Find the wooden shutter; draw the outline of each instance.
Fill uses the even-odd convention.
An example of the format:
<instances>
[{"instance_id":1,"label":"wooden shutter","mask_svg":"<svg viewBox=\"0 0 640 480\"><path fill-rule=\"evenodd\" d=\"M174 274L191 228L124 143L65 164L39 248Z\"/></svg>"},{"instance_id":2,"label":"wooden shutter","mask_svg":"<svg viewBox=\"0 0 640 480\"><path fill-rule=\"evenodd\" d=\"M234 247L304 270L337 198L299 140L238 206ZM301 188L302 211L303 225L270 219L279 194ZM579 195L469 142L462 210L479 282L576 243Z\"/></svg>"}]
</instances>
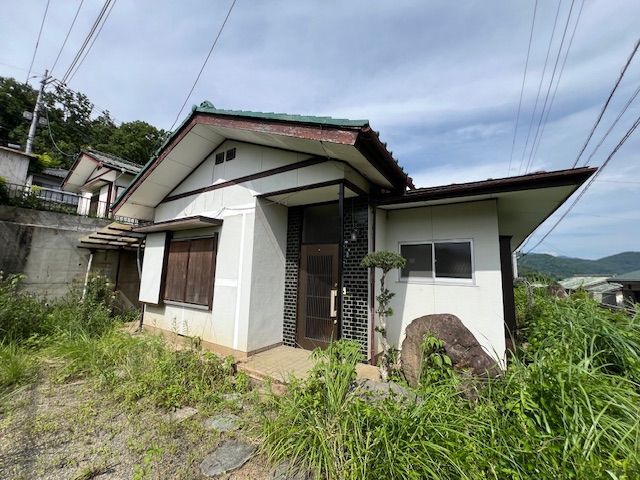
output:
<instances>
[{"instance_id":1,"label":"wooden shutter","mask_svg":"<svg viewBox=\"0 0 640 480\"><path fill-rule=\"evenodd\" d=\"M184 302L194 304L211 306L214 275L215 250L215 238L210 238L198 239L190 241L189 259L188 264Z\"/></svg>"},{"instance_id":2,"label":"wooden shutter","mask_svg":"<svg viewBox=\"0 0 640 480\"><path fill-rule=\"evenodd\" d=\"M169 300L184 302L185 291L187 280L187 273L189 254L190 241L171 241L166 272L165 292L164 299Z\"/></svg>"}]
</instances>

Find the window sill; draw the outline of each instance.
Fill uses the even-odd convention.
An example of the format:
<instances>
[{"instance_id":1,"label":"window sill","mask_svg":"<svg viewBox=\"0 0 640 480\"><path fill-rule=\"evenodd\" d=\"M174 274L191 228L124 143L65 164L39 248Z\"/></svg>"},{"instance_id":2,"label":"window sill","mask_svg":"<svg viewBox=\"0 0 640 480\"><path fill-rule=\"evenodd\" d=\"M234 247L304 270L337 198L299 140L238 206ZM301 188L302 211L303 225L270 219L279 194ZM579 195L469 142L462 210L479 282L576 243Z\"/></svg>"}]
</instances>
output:
<instances>
[{"instance_id":1,"label":"window sill","mask_svg":"<svg viewBox=\"0 0 640 480\"><path fill-rule=\"evenodd\" d=\"M164 304L172 306L184 307L199 310L207 311L211 311L211 307L204 305L200 305L180 302L168 300L164 300Z\"/></svg>"},{"instance_id":2,"label":"window sill","mask_svg":"<svg viewBox=\"0 0 640 480\"><path fill-rule=\"evenodd\" d=\"M442 279L430 280L420 280L400 279L397 283L420 285L447 286L467 286L472 287L477 286L475 280L458 280L454 279L446 280Z\"/></svg>"}]
</instances>

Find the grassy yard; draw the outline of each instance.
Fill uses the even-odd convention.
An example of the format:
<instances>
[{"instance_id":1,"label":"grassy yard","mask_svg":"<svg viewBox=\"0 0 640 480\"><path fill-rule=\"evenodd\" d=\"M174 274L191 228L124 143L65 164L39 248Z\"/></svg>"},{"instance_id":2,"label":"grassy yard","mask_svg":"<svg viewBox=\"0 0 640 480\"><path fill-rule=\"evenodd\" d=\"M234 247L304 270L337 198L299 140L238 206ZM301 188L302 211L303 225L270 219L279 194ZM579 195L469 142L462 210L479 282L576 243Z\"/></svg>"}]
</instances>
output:
<instances>
[{"instance_id":1,"label":"grassy yard","mask_svg":"<svg viewBox=\"0 0 640 480\"><path fill-rule=\"evenodd\" d=\"M309 380L294 381L283 398L252 386L244 374L235 372L231 361L199 350L197 342L168 346L158 337L121 331L124 323L133 319L110 316L111 290L103 279L95 277L83 302L75 290L64 300L50 304L16 292L17 278L0 280L0 478L137 478L202 478L198 464L225 439L239 439L260 446L258 452L243 468L221 478L265 478L276 464L286 459L322 478L547 479L640 479L640 317L608 312L581 295L562 301L537 294L531 297L521 288L516 291L522 344L501 378L488 381L469 377L465 372L450 370L437 341L425 340L425 372L415 400L372 398L353 388L359 348L347 342L336 342L327 352L316 352L318 362ZM223 433L205 428L205 420L224 411L241 417L241 429ZM185 405L198 409L195 415L180 421L171 413Z\"/></svg>"}]
</instances>

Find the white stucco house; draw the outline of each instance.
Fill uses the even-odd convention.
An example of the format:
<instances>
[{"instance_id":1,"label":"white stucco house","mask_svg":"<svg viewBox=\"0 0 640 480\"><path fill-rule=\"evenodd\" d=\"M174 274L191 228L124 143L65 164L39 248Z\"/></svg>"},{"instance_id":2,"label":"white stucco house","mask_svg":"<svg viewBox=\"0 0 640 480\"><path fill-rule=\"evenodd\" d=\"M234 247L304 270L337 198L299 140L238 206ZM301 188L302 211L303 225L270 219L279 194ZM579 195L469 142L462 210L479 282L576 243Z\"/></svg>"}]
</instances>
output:
<instances>
[{"instance_id":1,"label":"white stucco house","mask_svg":"<svg viewBox=\"0 0 640 480\"><path fill-rule=\"evenodd\" d=\"M113 204L113 213L147 222L134 229L147 235L140 291L145 328L199 337L208 348L242 357L281 344L308 349L325 346L331 339L344 338L358 342L370 360L379 352L374 330L375 273L359 265L366 253L383 249L399 252L409 260L406 267L389 275L387 284L396 294L392 306L395 312L388 328L389 340L399 346L406 326L415 318L432 313L450 313L459 317L489 353L500 359L505 353L505 332L514 326L511 253L596 170L585 168L429 188L416 189L366 120L358 121L217 109L207 101L194 110Z\"/></svg>"},{"instance_id":2,"label":"white stucco house","mask_svg":"<svg viewBox=\"0 0 640 480\"><path fill-rule=\"evenodd\" d=\"M137 173L141 170L140 166L115 156L91 149L84 149L78 156L62 183L61 189L67 192L77 193L81 197L77 208L80 215L93 215L97 217L109 217L110 206L131 182Z\"/></svg>"}]
</instances>

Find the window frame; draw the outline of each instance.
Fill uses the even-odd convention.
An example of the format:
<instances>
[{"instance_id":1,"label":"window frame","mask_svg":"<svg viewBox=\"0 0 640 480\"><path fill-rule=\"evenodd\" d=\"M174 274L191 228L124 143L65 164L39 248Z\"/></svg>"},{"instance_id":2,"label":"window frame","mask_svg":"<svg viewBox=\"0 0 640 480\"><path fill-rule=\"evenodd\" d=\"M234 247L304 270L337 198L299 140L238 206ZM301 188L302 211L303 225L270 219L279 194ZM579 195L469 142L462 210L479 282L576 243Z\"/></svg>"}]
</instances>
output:
<instances>
[{"instance_id":1,"label":"window frame","mask_svg":"<svg viewBox=\"0 0 640 480\"><path fill-rule=\"evenodd\" d=\"M406 245L431 245L431 253L432 277L419 277L413 278L402 275L402 269L398 268L398 282L406 283L425 284L449 284L472 285L476 284L474 249L474 243L472 238L458 238L454 239L437 240L423 241L403 241L398 243L398 253L402 256L402 247ZM436 244L443 244L446 243L464 243L469 245L470 253L470 260L471 278L465 278L438 276L436 274Z\"/></svg>"},{"instance_id":2,"label":"window frame","mask_svg":"<svg viewBox=\"0 0 640 480\"><path fill-rule=\"evenodd\" d=\"M208 234L208 235L173 238L169 238L166 245L165 267L163 273L163 278L161 290L162 296L162 302L169 305L176 305L199 309L212 310L218 242L218 233ZM189 270L189 265L201 265L201 259L197 259L192 262L191 259L203 251L193 250L194 244L197 246L202 240L213 241L211 252L211 263L208 272L205 272L206 276L206 281L199 281L198 284L203 284L209 287L206 292L199 292L202 296L206 295L206 302L196 302L188 301L187 290L190 281L194 281L200 272L196 270ZM171 279L171 275L177 275L170 270L176 267L174 262L172 262L172 245L188 244L187 255L185 262L186 271L184 272L181 296L168 290L177 282ZM181 252L173 251L174 256ZM203 253L208 254L208 250Z\"/></svg>"}]
</instances>

